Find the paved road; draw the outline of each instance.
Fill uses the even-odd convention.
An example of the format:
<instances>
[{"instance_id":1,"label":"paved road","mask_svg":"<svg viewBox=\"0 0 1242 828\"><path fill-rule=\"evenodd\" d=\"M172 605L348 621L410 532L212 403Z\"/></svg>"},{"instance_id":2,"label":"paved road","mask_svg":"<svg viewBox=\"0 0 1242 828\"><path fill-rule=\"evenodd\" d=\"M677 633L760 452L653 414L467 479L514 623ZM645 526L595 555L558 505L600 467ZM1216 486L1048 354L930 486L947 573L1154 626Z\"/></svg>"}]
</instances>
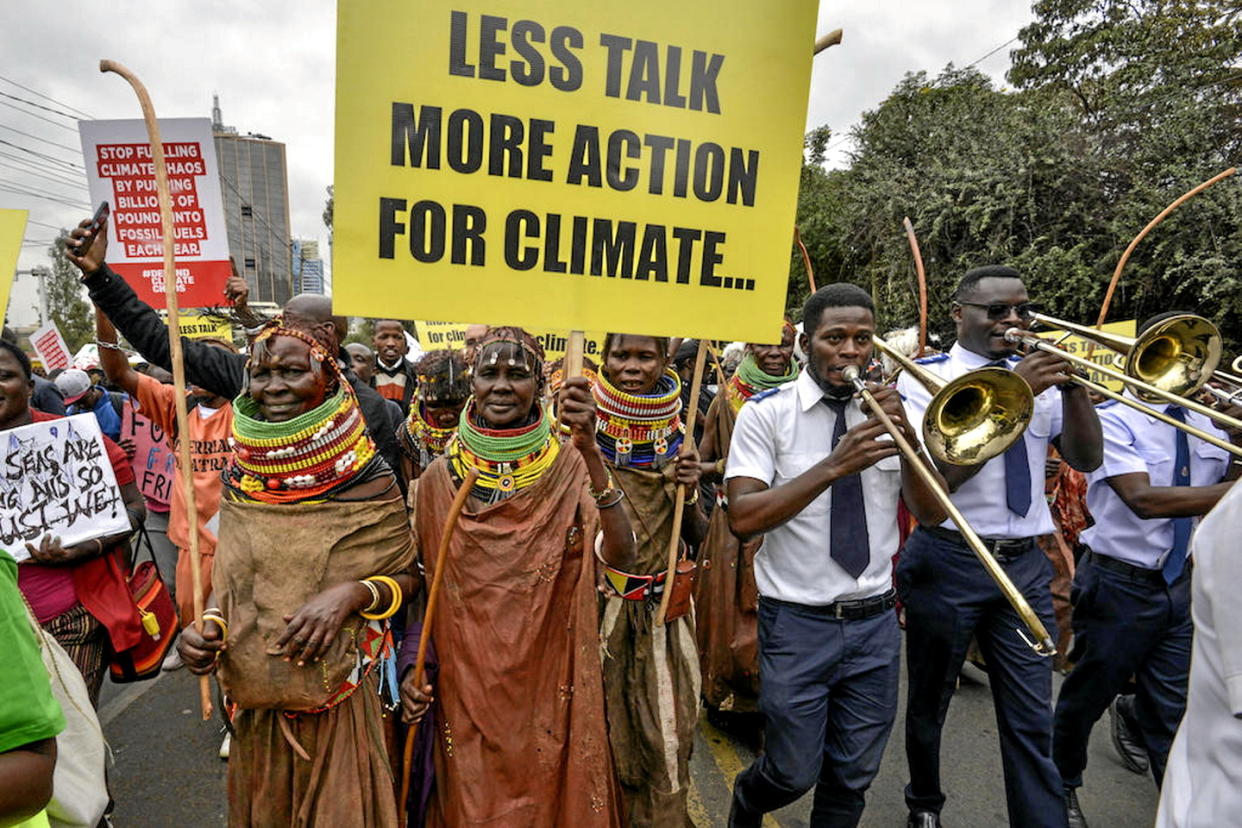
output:
<instances>
[{"instance_id":1,"label":"paved road","mask_svg":"<svg viewBox=\"0 0 1242 828\"><path fill-rule=\"evenodd\" d=\"M112 776L118 805L114 820L117 828L193 828L226 824L225 763L215 757L220 740L218 723L202 724L197 713L197 693L193 677L181 670L148 683L121 688L105 687L100 714L117 761ZM945 783L949 798L943 817L950 828L992 828L1006 824L1003 783L991 698L984 677L970 668L950 710L943 745ZM1093 734L1090 762L1081 801L1092 828L1138 828L1152 824L1157 796L1151 779L1126 772L1112 754L1106 717ZM754 758L749 739L723 731L703 720L693 760L692 816L700 828L725 825L732 778ZM906 777L900 714L879 775L871 791L862 825L901 828L906 815L902 792ZM801 828L808 825L810 796L767 818L768 827Z\"/></svg>"}]
</instances>

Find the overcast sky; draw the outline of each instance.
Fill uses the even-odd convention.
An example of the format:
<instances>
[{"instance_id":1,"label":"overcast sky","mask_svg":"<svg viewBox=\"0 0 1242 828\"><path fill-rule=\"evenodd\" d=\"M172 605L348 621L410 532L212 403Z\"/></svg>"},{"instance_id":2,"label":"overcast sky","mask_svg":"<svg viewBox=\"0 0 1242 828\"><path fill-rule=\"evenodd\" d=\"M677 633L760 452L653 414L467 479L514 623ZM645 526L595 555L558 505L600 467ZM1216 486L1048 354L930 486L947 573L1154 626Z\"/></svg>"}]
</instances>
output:
<instances>
[{"instance_id":1,"label":"overcast sky","mask_svg":"<svg viewBox=\"0 0 1242 828\"><path fill-rule=\"evenodd\" d=\"M244 132L262 133L287 144L291 229L294 237L319 238L326 256L328 236L320 218L332 172L335 3L324 0L284 0L193 2L186 0L83 2L79 0L2 0L0 8L0 142L0 183L0 206L31 210L19 270L46 263L46 241L87 214L85 179L76 185L59 175L25 173L32 156L10 145L14 144L81 165L76 125L66 118L13 99L12 95L54 109L105 119L140 117L135 97L123 79L98 73L98 60L108 57L127 65L146 82L160 117L210 117L212 93L219 93L225 122ZM950 62L962 67L992 53L976 65L1002 83L1012 39L1030 19L1030 0L823 0L819 12L819 34L842 26L845 41L815 59L807 128L826 124L834 130L831 164L846 165L849 128L888 94L907 71L936 73ZM18 277L8 315L15 324L34 323L32 279ZM6 191L13 187L37 191L81 206ZM56 162L34 159L43 170L60 167ZM497 0L498 9L521 4Z\"/></svg>"}]
</instances>

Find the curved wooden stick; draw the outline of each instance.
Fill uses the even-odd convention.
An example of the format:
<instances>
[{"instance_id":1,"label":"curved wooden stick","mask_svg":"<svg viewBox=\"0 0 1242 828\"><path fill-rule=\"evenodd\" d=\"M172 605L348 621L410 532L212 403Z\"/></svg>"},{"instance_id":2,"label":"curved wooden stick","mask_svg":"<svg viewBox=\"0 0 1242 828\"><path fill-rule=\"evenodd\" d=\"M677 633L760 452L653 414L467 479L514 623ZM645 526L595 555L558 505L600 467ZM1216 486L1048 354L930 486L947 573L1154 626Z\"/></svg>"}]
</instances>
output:
<instances>
[{"instance_id":1,"label":"curved wooden stick","mask_svg":"<svg viewBox=\"0 0 1242 828\"><path fill-rule=\"evenodd\" d=\"M1169 205L1141 230L1125 250L1118 262L1102 303L1096 325L1097 329L1104 324L1115 290L1120 280L1121 274L1133 251L1142 240L1171 213L1186 201L1220 181L1237 173L1237 167L1232 167L1197 185Z\"/></svg>"},{"instance_id":2,"label":"curved wooden stick","mask_svg":"<svg viewBox=\"0 0 1242 828\"><path fill-rule=\"evenodd\" d=\"M840 44L843 38L843 31L840 27L829 32L816 40L813 49L813 55L817 55L821 52L832 46Z\"/></svg>"},{"instance_id":3,"label":"curved wooden stick","mask_svg":"<svg viewBox=\"0 0 1242 828\"><path fill-rule=\"evenodd\" d=\"M908 216L903 218L903 223L914 260L918 279L919 297L919 345L916 357L924 356L926 349L928 313L927 285L925 272L920 247L911 221Z\"/></svg>"},{"instance_id":4,"label":"curved wooden stick","mask_svg":"<svg viewBox=\"0 0 1242 828\"><path fill-rule=\"evenodd\" d=\"M668 564L664 587L655 619L656 626L664 624L668 606L673 589L680 546L681 527L684 515L686 493L684 486L678 486L676 492L673 524L668 553ZM687 443L694 444L694 429L697 419L699 398L707 348L706 340L700 337L693 374L686 425L682 446L683 452Z\"/></svg>"},{"instance_id":5,"label":"curved wooden stick","mask_svg":"<svg viewBox=\"0 0 1242 828\"><path fill-rule=\"evenodd\" d=\"M199 546L198 516L192 469L190 435L187 422L186 385L180 332L174 247L175 232L165 160L159 126L148 92L139 79L123 65L109 60L100 60L100 72L115 72L130 84L139 100L151 148L162 226L163 266L168 330L174 387L176 391L174 395L178 451L186 508L193 527L189 534L189 552L196 629L202 633L204 604ZM209 676L202 675L199 683L201 712L204 721L209 720L213 712Z\"/></svg>"},{"instance_id":6,"label":"curved wooden stick","mask_svg":"<svg viewBox=\"0 0 1242 828\"><path fill-rule=\"evenodd\" d=\"M794 230L794 240L801 254L811 293L814 294L817 289L812 265L809 257L809 253L801 238L799 226L795 225Z\"/></svg>"},{"instance_id":7,"label":"curved wooden stick","mask_svg":"<svg viewBox=\"0 0 1242 828\"><path fill-rule=\"evenodd\" d=\"M444 524L437 553L432 583L428 591L427 600L414 669L416 687L421 691L425 681L424 670L427 650L434 618L434 614L443 577L449 544L459 516L478 476L477 470L471 468L455 495ZM418 726L415 722L407 731L403 749L401 792L398 804L400 825L405 826L414 747Z\"/></svg>"}]
</instances>

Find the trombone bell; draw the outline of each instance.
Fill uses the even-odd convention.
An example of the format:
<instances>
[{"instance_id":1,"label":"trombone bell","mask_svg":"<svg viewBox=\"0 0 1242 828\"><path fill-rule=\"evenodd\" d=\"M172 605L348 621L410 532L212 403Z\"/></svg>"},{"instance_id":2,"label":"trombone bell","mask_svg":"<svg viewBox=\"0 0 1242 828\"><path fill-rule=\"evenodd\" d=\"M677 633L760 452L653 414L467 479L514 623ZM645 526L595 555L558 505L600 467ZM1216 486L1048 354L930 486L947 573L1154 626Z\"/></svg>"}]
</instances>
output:
<instances>
[{"instance_id":1,"label":"trombone bell","mask_svg":"<svg viewBox=\"0 0 1242 828\"><path fill-rule=\"evenodd\" d=\"M1178 396L1187 396L1194 393L1212 376L1221 358L1221 335L1215 325L1205 318L1188 314L1171 317L1155 324L1138 337L1126 357L1126 374ZM1162 398L1132 386L1135 395L1149 403L1161 402Z\"/></svg>"},{"instance_id":2,"label":"trombone bell","mask_svg":"<svg viewBox=\"0 0 1242 828\"><path fill-rule=\"evenodd\" d=\"M985 367L967 373L946 384L933 398L928 407L924 423L924 435L928 450L938 459L956 465L973 465L984 462L1002 453L1022 435L1032 416L1034 405L1032 390L1024 379L1011 371L997 367Z\"/></svg>"}]
</instances>

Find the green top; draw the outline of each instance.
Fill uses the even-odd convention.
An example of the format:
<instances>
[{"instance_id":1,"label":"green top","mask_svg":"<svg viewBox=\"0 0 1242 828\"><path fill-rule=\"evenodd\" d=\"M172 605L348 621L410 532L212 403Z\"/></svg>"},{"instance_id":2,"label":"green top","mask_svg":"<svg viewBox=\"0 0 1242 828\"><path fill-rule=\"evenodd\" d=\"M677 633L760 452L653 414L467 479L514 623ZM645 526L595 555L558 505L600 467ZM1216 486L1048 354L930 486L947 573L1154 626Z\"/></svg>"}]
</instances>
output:
<instances>
[{"instance_id":1,"label":"green top","mask_svg":"<svg viewBox=\"0 0 1242 828\"><path fill-rule=\"evenodd\" d=\"M32 629L32 621L18 589L16 561L6 552L0 549L0 655L0 719L0 754L34 742L54 737L65 728L65 720L59 704L52 694L48 674L41 657L39 645Z\"/></svg>"}]
</instances>

